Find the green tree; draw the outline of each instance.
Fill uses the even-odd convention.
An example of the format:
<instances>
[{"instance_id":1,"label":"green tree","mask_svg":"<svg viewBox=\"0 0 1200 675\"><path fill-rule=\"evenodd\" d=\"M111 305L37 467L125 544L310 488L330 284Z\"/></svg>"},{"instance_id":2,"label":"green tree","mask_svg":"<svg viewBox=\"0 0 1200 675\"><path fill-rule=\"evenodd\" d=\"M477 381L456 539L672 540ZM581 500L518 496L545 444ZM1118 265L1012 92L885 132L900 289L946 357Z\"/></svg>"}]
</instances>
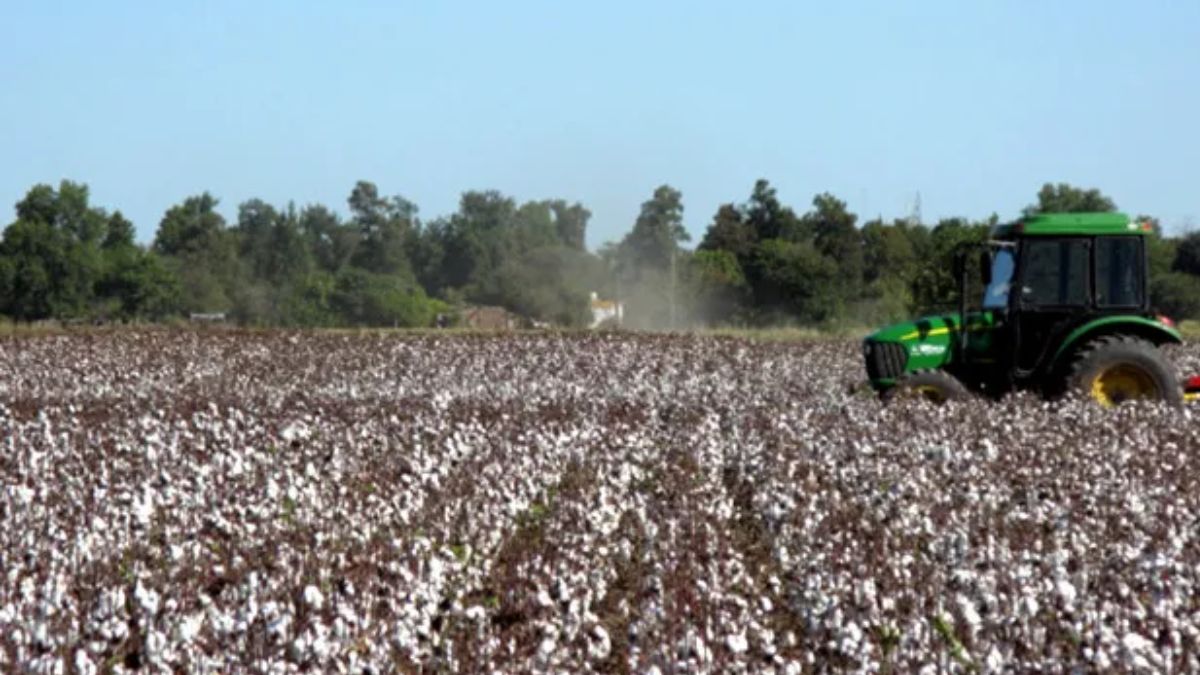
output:
<instances>
[{"instance_id":1,"label":"green tree","mask_svg":"<svg viewBox=\"0 0 1200 675\"><path fill-rule=\"evenodd\" d=\"M707 229L698 249L702 251L727 251L740 261L748 260L758 239L756 230L747 220L740 209L731 202L720 206Z\"/></svg>"},{"instance_id":2,"label":"green tree","mask_svg":"<svg viewBox=\"0 0 1200 675\"><path fill-rule=\"evenodd\" d=\"M230 233L237 240L240 264L239 272L245 276L243 282L231 290L232 310L235 318L243 323L273 325L295 325L294 321L286 313L294 308L295 287L302 284L314 267L313 255L308 246L308 240L301 226L301 217L291 203L281 211L258 199L252 199L240 204L237 224Z\"/></svg>"},{"instance_id":3,"label":"green tree","mask_svg":"<svg viewBox=\"0 0 1200 675\"><path fill-rule=\"evenodd\" d=\"M135 246L135 229L133 223L124 217L118 209L107 219L103 240L101 244L102 249L107 250L121 249Z\"/></svg>"},{"instance_id":4,"label":"green tree","mask_svg":"<svg viewBox=\"0 0 1200 675\"><path fill-rule=\"evenodd\" d=\"M68 236L72 241L84 245L98 245L106 230L107 216L103 210L89 206L89 189L85 184L62 180L57 190L47 185L41 184L34 186L16 206L17 219L46 224Z\"/></svg>"},{"instance_id":5,"label":"green tree","mask_svg":"<svg viewBox=\"0 0 1200 675\"><path fill-rule=\"evenodd\" d=\"M800 219L791 208L783 205L777 197L777 192L766 179L758 179L755 184L750 199L743 208L746 222L753 234L753 239L760 241L779 238L791 241L799 241L808 240L812 235L811 224Z\"/></svg>"},{"instance_id":6,"label":"green tree","mask_svg":"<svg viewBox=\"0 0 1200 675\"><path fill-rule=\"evenodd\" d=\"M910 279L917 265L918 259L914 239L909 233L910 227L906 221L899 220L890 225L884 224L882 220L878 219L865 223L861 231L864 271L863 281L869 285L883 279Z\"/></svg>"},{"instance_id":7,"label":"green tree","mask_svg":"<svg viewBox=\"0 0 1200 675\"><path fill-rule=\"evenodd\" d=\"M112 311L110 318L161 320L178 313L181 300L181 289L178 279L155 253L145 251L135 246L111 248L106 256L104 273L98 285L98 294L108 302Z\"/></svg>"},{"instance_id":8,"label":"green tree","mask_svg":"<svg viewBox=\"0 0 1200 675\"><path fill-rule=\"evenodd\" d=\"M1172 270L1177 255L1178 240L1164 236L1158 219L1149 216L1139 215L1134 219L1139 222L1149 222L1152 226L1152 234L1146 239L1149 264L1149 277L1153 279Z\"/></svg>"},{"instance_id":9,"label":"green tree","mask_svg":"<svg viewBox=\"0 0 1200 675\"><path fill-rule=\"evenodd\" d=\"M517 207L513 200L495 191L472 192L462 194L458 211L449 218L443 230L442 248L444 265L440 276L444 287L462 290L468 297L481 301L494 296L496 274L502 262L513 250L512 234L517 218Z\"/></svg>"},{"instance_id":10,"label":"green tree","mask_svg":"<svg viewBox=\"0 0 1200 675\"><path fill-rule=\"evenodd\" d=\"M1152 279L1150 288L1152 305L1158 311L1178 321L1188 319L1200 319L1200 278L1187 273L1175 271L1163 274Z\"/></svg>"},{"instance_id":11,"label":"green tree","mask_svg":"<svg viewBox=\"0 0 1200 675\"><path fill-rule=\"evenodd\" d=\"M554 221L558 236L562 244L567 247L579 251L586 251L586 233L588 224L592 214L581 203L569 204L564 200L553 200L547 203L554 216Z\"/></svg>"},{"instance_id":12,"label":"green tree","mask_svg":"<svg viewBox=\"0 0 1200 675\"><path fill-rule=\"evenodd\" d=\"M626 303L625 324L632 327L648 329L655 328L675 329L681 325L683 295L681 282L687 255L679 245L690 238L683 224L682 193L667 185L662 185L656 189L651 199L643 203L638 217L631 230L618 245L615 268L622 299Z\"/></svg>"},{"instance_id":13,"label":"green tree","mask_svg":"<svg viewBox=\"0 0 1200 675\"><path fill-rule=\"evenodd\" d=\"M700 250L691 255L686 267L685 284L688 294L688 313L694 320L705 325L729 324L737 320L748 302L749 287L745 274L737 257L731 250L718 249L714 250Z\"/></svg>"},{"instance_id":14,"label":"green tree","mask_svg":"<svg viewBox=\"0 0 1200 675\"><path fill-rule=\"evenodd\" d=\"M590 320L589 302L590 284L602 272L600 261L586 252L564 246L549 246L529 251L519 257L503 262L498 275L497 296L503 305L524 316L562 326L585 326Z\"/></svg>"},{"instance_id":15,"label":"green tree","mask_svg":"<svg viewBox=\"0 0 1200 675\"><path fill-rule=\"evenodd\" d=\"M861 230L864 262L863 293L861 300L852 307L852 319L868 325L893 322L906 316L911 312L913 301L912 286L920 265L918 251L924 244L925 227L914 225L905 220L896 220L890 225L877 218L864 224Z\"/></svg>"},{"instance_id":16,"label":"green tree","mask_svg":"<svg viewBox=\"0 0 1200 675\"><path fill-rule=\"evenodd\" d=\"M1030 215L1040 213L1066 213L1109 212L1117 210L1115 203L1097 189L1087 189L1077 188L1065 183L1052 184L1046 182L1038 193L1036 204L1026 207L1025 214Z\"/></svg>"},{"instance_id":17,"label":"green tree","mask_svg":"<svg viewBox=\"0 0 1200 675\"><path fill-rule=\"evenodd\" d=\"M652 198L642 204L640 213L633 227L621 244L622 253L634 270L669 270L674 256L678 253L680 243L691 239L683 224L682 192L664 184L655 190Z\"/></svg>"},{"instance_id":18,"label":"green tree","mask_svg":"<svg viewBox=\"0 0 1200 675\"><path fill-rule=\"evenodd\" d=\"M60 232L44 222L20 219L6 229L0 247L0 256L4 261L6 295L3 312L17 320L28 321L39 320L72 313L79 307L80 300L74 296L75 284L63 284L61 275L73 273L68 243Z\"/></svg>"},{"instance_id":19,"label":"green tree","mask_svg":"<svg viewBox=\"0 0 1200 675\"><path fill-rule=\"evenodd\" d=\"M428 298L422 289L414 284L406 284L394 276L376 274L357 268L344 269L337 277L330 298L330 306L339 316L343 323L355 326L376 326L421 327L431 325L440 305Z\"/></svg>"},{"instance_id":20,"label":"green tree","mask_svg":"<svg viewBox=\"0 0 1200 675\"><path fill-rule=\"evenodd\" d=\"M333 307L333 299L336 288L337 278L328 272L319 269L313 271L291 287L290 292L284 299L283 316L285 325L305 327L325 327L346 324Z\"/></svg>"},{"instance_id":21,"label":"green tree","mask_svg":"<svg viewBox=\"0 0 1200 675\"><path fill-rule=\"evenodd\" d=\"M1171 266L1171 271L1183 272L1195 276L1200 276L1200 232L1191 232L1178 239L1175 252L1175 256Z\"/></svg>"},{"instance_id":22,"label":"green tree","mask_svg":"<svg viewBox=\"0 0 1200 675\"><path fill-rule=\"evenodd\" d=\"M181 309L186 312L231 311L234 307L234 297L246 282L239 260L237 234L226 229L224 218L216 211L217 200L206 192L200 195L189 197L182 203L169 208L160 223L152 248L153 252L163 257L168 267L179 278L182 298Z\"/></svg>"},{"instance_id":23,"label":"green tree","mask_svg":"<svg viewBox=\"0 0 1200 675\"><path fill-rule=\"evenodd\" d=\"M206 192L196 196L188 197L183 203L169 208L160 223L153 244L153 250L160 255L176 257L184 257L194 254L209 255L225 247L226 230L224 218L216 211L217 199Z\"/></svg>"},{"instance_id":24,"label":"green tree","mask_svg":"<svg viewBox=\"0 0 1200 675\"><path fill-rule=\"evenodd\" d=\"M376 274L398 275L407 279L412 279L412 271L409 259L409 251L415 232L419 226L417 215L418 210L415 204L399 196L387 198L380 197L375 185L367 181L359 181L353 189L348 201L353 218L352 222L359 229L359 241L351 261L355 266Z\"/></svg>"},{"instance_id":25,"label":"green tree","mask_svg":"<svg viewBox=\"0 0 1200 675\"><path fill-rule=\"evenodd\" d=\"M259 199L251 199L239 205L237 224L231 229L238 243L238 254L253 277L263 279L272 278L275 265L275 252L272 247L274 230L280 218L278 211L272 206Z\"/></svg>"},{"instance_id":26,"label":"green tree","mask_svg":"<svg viewBox=\"0 0 1200 675\"><path fill-rule=\"evenodd\" d=\"M360 231L351 224L343 224L334 212L322 205L308 205L301 210L299 216L299 225L306 247L318 268L330 274L336 274L352 259L360 241Z\"/></svg>"},{"instance_id":27,"label":"green tree","mask_svg":"<svg viewBox=\"0 0 1200 675\"><path fill-rule=\"evenodd\" d=\"M958 280L953 273L955 252L963 245L983 242L997 219L993 219L982 223L971 223L961 218L942 219L932 230L928 250L920 257L924 262L919 268L913 280L912 296L916 311L923 314L953 309L956 305L958 296ZM969 257L967 263L974 263L974 257ZM970 278L974 278L976 271L970 273Z\"/></svg>"},{"instance_id":28,"label":"green tree","mask_svg":"<svg viewBox=\"0 0 1200 675\"><path fill-rule=\"evenodd\" d=\"M837 285L840 300L848 301L858 296L864 271L863 249L861 236L855 226L857 216L847 210L847 204L827 192L814 197L812 210L802 218L803 226L813 233L814 246L818 252L836 263L839 271Z\"/></svg>"},{"instance_id":29,"label":"green tree","mask_svg":"<svg viewBox=\"0 0 1200 675\"><path fill-rule=\"evenodd\" d=\"M96 301L96 284L102 272L103 260L101 248L112 219L101 209L90 206L87 185L63 180L57 190L45 184L35 185L16 206L17 220L6 229L0 247L0 255L8 259L3 267L6 275L4 311L15 318L29 320L54 317L69 318L87 315Z\"/></svg>"},{"instance_id":30,"label":"green tree","mask_svg":"<svg viewBox=\"0 0 1200 675\"><path fill-rule=\"evenodd\" d=\"M760 321L772 321L778 318L791 318L810 323L822 322L837 317L841 306L842 296L838 289L842 274L835 262L824 255L808 242L771 239L759 243L749 272L756 304L761 314Z\"/></svg>"}]
</instances>

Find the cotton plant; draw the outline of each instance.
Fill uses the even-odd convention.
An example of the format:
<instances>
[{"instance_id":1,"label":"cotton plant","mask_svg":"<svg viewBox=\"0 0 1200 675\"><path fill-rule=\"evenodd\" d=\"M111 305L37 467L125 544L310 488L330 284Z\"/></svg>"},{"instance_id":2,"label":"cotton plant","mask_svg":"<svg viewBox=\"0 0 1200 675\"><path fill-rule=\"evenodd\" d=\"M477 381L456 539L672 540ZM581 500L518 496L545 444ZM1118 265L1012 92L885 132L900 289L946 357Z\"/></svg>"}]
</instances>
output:
<instances>
[{"instance_id":1,"label":"cotton plant","mask_svg":"<svg viewBox=\"0 0 1200 675\"><path fill-rule=\"evenodd\" d=\"M1200 669L1200 617L1193 609L1200 570L1194 539L1200 496L1191 479L1199 439L1191 414L1138 403L1104 411L1078 401L1050 403L1024 396L935 407L919 402L885 406L855 389L863 376L857 345L849 342L774 343L696 336L621 335L393 336L143 332L20 339L0 346L0 602L0 672L392 672L405 669L480 672L811 672L1190 671ZM1184 347L1170 353L1182 365L1200 362L1200 350Z\"/></svg>"}]
</instances>

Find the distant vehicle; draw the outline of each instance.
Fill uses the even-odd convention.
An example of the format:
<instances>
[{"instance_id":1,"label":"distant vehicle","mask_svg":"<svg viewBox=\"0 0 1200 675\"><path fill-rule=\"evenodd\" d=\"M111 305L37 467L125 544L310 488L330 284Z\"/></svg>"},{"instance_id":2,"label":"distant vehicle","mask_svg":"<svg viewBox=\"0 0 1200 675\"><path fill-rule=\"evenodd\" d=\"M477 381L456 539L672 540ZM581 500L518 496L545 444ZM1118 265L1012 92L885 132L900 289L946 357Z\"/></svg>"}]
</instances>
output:
<instances>
[{"instance_id":1,"label":"distant vehicle","mask_svg":"<svg viewBox=\"0 0 1200 675\"><path fill-rule=\"evenodd\" d=\"M884 327L863 340L863 348L870 385L886 399L901 396L921 396L938 402L964 397L973 392L998 397L1015 390L1032 390L1050 398L1072 390L1081 391L1104 407L1135 399L1159 400L1177 405L1200 389L1200 378L1192 378L1185 393L1159 346L1182 341L1172 321L1151 311L1148 294L1148 262L1146 241L1152 227L1116 213L1038 214L993 228L988 242L959 249L955 259L960 301L959 311ZM969 264L977 254L984 290L979 307L968 307Z\"/></svg>"}]
</instances>

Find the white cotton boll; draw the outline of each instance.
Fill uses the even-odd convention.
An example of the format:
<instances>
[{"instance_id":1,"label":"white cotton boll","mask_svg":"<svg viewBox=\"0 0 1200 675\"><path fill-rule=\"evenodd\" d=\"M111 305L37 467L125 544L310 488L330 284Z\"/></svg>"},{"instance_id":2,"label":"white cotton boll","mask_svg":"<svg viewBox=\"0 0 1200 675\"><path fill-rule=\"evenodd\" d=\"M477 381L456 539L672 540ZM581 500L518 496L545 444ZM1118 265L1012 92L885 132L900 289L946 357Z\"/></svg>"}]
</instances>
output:
<instances>
[{"instance_id":1,"label":"white cotton boll","mask_svg":"<svg viewBox=\"0 0 1200 675\"><path fill-rule=\"evenodd\" d=\"M977 631L982 621L982 619L976 608L975 603L970 599L960 594L956 598L956 603L958 607L960 616L972 634Z\"/></svg>"},{"instance_id":2,"label":"white cotton boll","mask_svg":"<svg viewBox=\"0 0 1200 675\"><path fill-rule=\"evenodd\" d=\"M319 659L325 659L332 653L334 646L325 636L319 634L312 640L311 648L314 655Z\"/></svg>"},{"instance_id":3,"label":"white cotton boll","mask_svg":"<svg viewBox=\"0 0 1200 675\"><path fill-rule=\"evenodd\" d=\"M135 587L134 592L135 599L141 609L147 614L151 616L155 615L158 611L160 604L160 595L152 589L149 589L142 585L141 581L138 581Z\"/></svg>"},{"instance_id":4,"label":"white cotton boll","mask_svg":"<svg viewBox=\"0 0 1200 675\"><path fill-rule=\"evenodd\" d=\"M1141 635L1136 633L1128 633L1122 639L1122 646L1129 655L1139 657L1153 650L1153 643Z\"/></svg>"},{"instance_id":5,"label":"white cotton boll","mask_svg":"<svg viewBox=\"0 0 1200 675\"><path fill-rule=\"evenodd\" d=\"M306 604L315 610L319 610L323 608L325 599L320 590L315 585L307 585L303 592L303 599Z\"/></svg>"},{"instance_id":6,"label":"white cotton boll","mask_svg":"<svg viewBox=\"0 0 1200 675\"><path fill-rule=\"evenodd\" d=\"M430 580L436 583L442 579L445 565L441 558L435 555L429 559L427 567L428 573Z\"/></svg>"},{"instance_id":7,"label":"white cotton boll","mask_svg":"<svg viewBox=\"0 0 1200 675\"><path fill-rule=\"evenodd\" d=\"M710 662L712 657L711 652L705 640L693 630L689 630L682 643L679 655L685 658L693 657L701 664L706 664Z\"/></svg>"},{"instance_id":8,"label":"white cotton boll","mask_svg":"<svg viewBox=\"0 0 1200 675\"><path fill-rule=\"evenodd\" d=\"M1074 585L1069 581L1065 579L1058 579L1055 583L1055 591L1066 607L1070 608L1074 606L1075 601L1077 597L1077 591Z\"/></svg>"},{"instance_id":9,"label":"white cotton boll","mask_svg":"<svg viewBox=\"0 0 1200 675\"><path fill-rule=\"evenodd\" d=\"M999 454L997 447L990 439L984 438L981 442L981 447L983 455L987 461L994 461L998 458Z\"/></svg>"},{"instance_id":10,"label":"white cotton boll","mask_svg":"<svg viewBox=\"0 0 1200 675\"><path fill-rule=\"evenodd\" d=\"M775 634L773 630L769 629L761 629L758 634L760 647L764 655L771 657L775 655L777 651L775 643Z\"/></svg>"},{"instance_id":11,"label":"white cotton boll","mask_svg":"<svg viewBox=\"0 0 1200 675\"><path fill-rule=\"evenodd\" d=\"M290 423L281 431L280 436L285 442L290 443L295 441L306 440L311 436L311 430L303 421L297 420Z\"/></svg>"},{"instance_id":12,"label":"white cotton boll","mask_svg":"<svg viewBox=\"0 0 1200 675\"><path fill-rule=\"evenodd\" d=\"M305 660L309 651L309 643L307 635L299 635L289 644L288 653L291 659L296 662L301 662Z\"/></svg>"},{"instance_id":13,"label":"white cotton boll","mask_svg":"<svg viewBox=\"0 0 1200 675\"><path fill-rule=\"evenodd\" d=\"M415 643L415 637L412 631L408 625L402 622L396 625L392 637L393 644L400 650L408 650Z\"/></svg>"},{"instance_id":14,"label":"white cotton boll","mask_svg":"<svg viewBox=\"0 0 1200 675\"><path fill-rule=\"evenodd\" d=\"M82 649L77 649L73 658L75 672L79 675L95 675L98 669L89 656L86 651Z\"/></svg>"},{"instance_id":15,"label":"white cotton boll","mask_svg":"<svg viewBox=\"0 0 1200 675\"><path fill-rule=\"evenodd\" d=\"M1023 614L1027 617L1032 618L1036 616L1040 608L1039 604L1035 598L1031 596L1026 596L1021 599L1020 607Z\"/></svg>"},{"instance_id":16,"label":"white cotton boll","mask_svg":"<svg viewBox=\"0 0 1200 675\"><path fill-rule=\"evenodd\" d=\"M121 641L127 637L129 629L128 622L120 618L114 617L110 617L102 626L100 630L100 634L106 641L113 642Z\"/></svg>"},{"instance_id":17,"label":"white cotton boll","mask_svg":"<svg viewBox=\"0 0 1200 675\"><path fill-rule=\"evenodd\" d=\"M136 523L143 527L149 526L153 517L155 510L155 505L152 491L145 490L142 495L142 499L135 499L132 506L132 515Z\"/></svg>"},{"instance_id":18,"label":"white cotton boll","mask_svg":"<svg viewBox=\"0 0 1200 675\"><path fill-rule=\"evenodd\" d=\"M160 660L168 643L167 636L156 630L152 630L147 633L145 640L146 652L148 657L151 662L156 662Z\"/></svg>"},{"instance_id":19,"label":"white cotton boll","mask_svg":"<svg viewBox=\"0 0 1200 675\"><path fill-rule=\"evenodd\" d=\"M611 651L611 641L607 630L601 626L596 626L591 630L591 635L593 639L589 644L588 651L590 658L597 660L602 660L608 657Z\"/></svg>"},{"instance_id":20,"label":"white cotton boll","mask_svg":"<svg viewBox=\"0 0 1200 675\"><path fill-rule=\"evenodd\" d=\"M747 651L749 644L745 634L738 633L729 635L726 638L725 643L728 649L735 654L741 654Z\"/></svg>"},{"instance_id":21,"label":"white cotton boll","mask_svg":"<svg viewBox=\"0 0 1200 675\"><path fill-rule=\"evenodd\" d=\"M47 654L36 659L31 663L27 664L26 671L36 675L62 675L65 671L64 661L56 656Z\"/></svg>"},{"instance_id":22,"label":"white cotton boll","mask_svg":"<svg viewBox=\"0 0 1200 675\"><path fill-rule=\"evenodd\" d=\"M185 617L179 624L176 629L176 637L179 642L185 643L189 643L193 641L199 633L204 621L204 615L201 613L194 613Z\"/></svg>"},{"instance_id":23,"label":"white cotton boll","mask_svg":"<svg viewBox=\"0 0 1200 675\"><path fill-rule=\"evenodd\" d=\"M552 638L545 638L540 643L538 649L538 656L543 660L547 660L551 657L555 650L557 645L555 640Z\"/></svg>"},{"instance_id":24,"label":"white cotton boll","mask_svg":"<svg viewBox=\"0 0 1200 675\"><path fill-rule=\"evenodd\" d=\"M20 507L26 507L33 501L35 493L32 489L24 485L16 485L18 486L8 488L8 492L11 498L15 500Z\"/></svg>"},{"instance_id":25,"label":"white cotton boll","mask_svg":"<svg viewBox=\"0 0 1200 675\"><path fill-rule=\"evenodd\" d=\"M853 654L857 652L863 639L863 632L856 622L851 621L847 624L843 630L841 643L839 647L842 652L848 654Z\"/></svg>"},{"instance_id":26,"label":"white cotton boll","mask_svg":"<svg viewBox=\"0 0 1200 675\"><path fill-rule=\"evenodd\" d=\"M993 645L985 657L984 662L985 672L990 673L999 673L1004 670L1005 660L1003 656L997 647Z\"/></svg>"},{"instance_id":27,"label":"white cotton boll","mask_svg":"<svg viewBox=\"0 0 1200 675\"><path fill-rule=\"evenodd\" d=\"M291 621L291 616L286 614L269 620L266 627L268 633L272 638L281 640L287 637Z\"/></svg>"}]
</instances>

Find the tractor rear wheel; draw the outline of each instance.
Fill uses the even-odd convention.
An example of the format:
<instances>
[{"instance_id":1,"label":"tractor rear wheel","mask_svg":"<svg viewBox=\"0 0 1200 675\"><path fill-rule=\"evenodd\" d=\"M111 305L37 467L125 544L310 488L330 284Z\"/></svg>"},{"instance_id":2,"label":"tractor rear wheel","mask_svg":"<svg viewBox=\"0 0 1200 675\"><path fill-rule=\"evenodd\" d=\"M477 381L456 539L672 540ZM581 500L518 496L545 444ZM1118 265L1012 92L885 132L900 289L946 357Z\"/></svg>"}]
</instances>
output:
<instances>
[{"instance_id":1,"label":"tractor rear wheel","mask_svg":"<svg viewBox=\"0 0 1200 675\"><path fill-rule=\"evenodd\" d=\"M1172 367L1156 346L1145 340L1129 336L1107 336L1091 341L1080 350L1073 361L1067 379L1067 389L1079 392L1105 407L1112 407L1128 400L1144 400L1163 401L1173 406L1180 406L1183 401L1183 394Z\"/></svg>"},{"instance_id":2,"label":"tractor rear wheel","mask_svg":"<svg viewBox=\"0 0 1200 675\"><path fill-rule=\"evenodd\" d=\"M939 404L952 400L960 400L969 397L968 389L956 378L943 370L919 370L901 377L893 387L884 392L883 397L884 401L923 399Z\"/></svg>"}]
</instances>

